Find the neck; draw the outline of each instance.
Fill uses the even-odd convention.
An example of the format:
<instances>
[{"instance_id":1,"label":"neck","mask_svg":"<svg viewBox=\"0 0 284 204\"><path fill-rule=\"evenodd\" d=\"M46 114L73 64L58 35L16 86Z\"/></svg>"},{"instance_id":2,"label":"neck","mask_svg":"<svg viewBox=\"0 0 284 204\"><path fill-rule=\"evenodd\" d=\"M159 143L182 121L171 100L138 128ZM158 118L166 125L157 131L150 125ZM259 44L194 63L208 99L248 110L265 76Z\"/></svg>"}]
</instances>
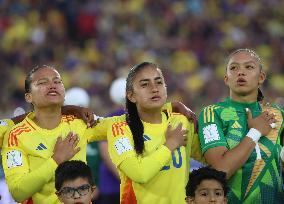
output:
<instances>
[{"instance_id":1,"label":"neck","mask_svg":"<svg viewBox=\"0 0 284 204\"><path fill-rule=\"evenodd\" d=\"M57 127L60 124L62 115L61 114L61 107L54 107L52 108L43 108L39 110L40 109L35 109L35 116L33 120L39 127L46 129L53 129Z\"/></svg>"},{"instance_id":2,"label":"neck","mask_svg":"<svg viewBox=\"0 0 284 204\"><path fill-rule=\"evenodd\" d=\"M257 93L255 93L247 95L239 95L232 92L230 93L230 97L233 101L245 103L252 103L257 101Z\"/></svg>"},{"instance_id":3,"label":"neck","mask_svg":"<svg viewBox=\"0 0 284 204\"><path fill-rule=\"evenodd\" d=\"M149 123L155 124L159 124L163 121L162 120L161 110L160 109L158 110L138 110L139 116L142 121Z\"/></svg>"}]
</instances>

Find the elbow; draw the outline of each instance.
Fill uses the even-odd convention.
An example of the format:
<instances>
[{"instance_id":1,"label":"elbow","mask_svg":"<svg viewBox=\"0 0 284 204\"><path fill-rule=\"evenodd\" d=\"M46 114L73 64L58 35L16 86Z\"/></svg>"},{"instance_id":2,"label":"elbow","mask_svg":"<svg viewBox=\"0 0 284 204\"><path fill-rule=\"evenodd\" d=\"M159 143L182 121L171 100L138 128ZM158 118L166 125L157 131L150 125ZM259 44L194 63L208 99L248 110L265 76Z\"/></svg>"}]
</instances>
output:
<instances>
[{"instance_id":1,"label":"elbow","mask_svg":"<svg viewBox=\"0 0 284 204\"><path fill-rule=\"evenodd\" d=\"M17 202L21 203L29 199L32 196L27 196L27 193L25 193L25 189L16 187L8 186L9 188L9 190L13 199Z\"/></svg>"},{"instance_id":2,"label":"elbow","mask_svg":"<svg viewBox=\"0 0 284 204\"><path fill-rule=\"evenodd\" d=\"M141 170L138 170L134 171L130 174L128 176L132 181L137 183L144 184L148 182L151 179L146 176L148 175L145 175Z\"/></svg>"},{"instance_id":3,"label":"elbow","mask_svg":"<svg viewBox=\"0 0 284 204\"><path fill-rule=\"evenodd\" d=\"M16 192L12 190L10 191L13 199L17 202L21 203L28 199L28 198L22 195L18 192Z\"/></svg>"}]
</instances>

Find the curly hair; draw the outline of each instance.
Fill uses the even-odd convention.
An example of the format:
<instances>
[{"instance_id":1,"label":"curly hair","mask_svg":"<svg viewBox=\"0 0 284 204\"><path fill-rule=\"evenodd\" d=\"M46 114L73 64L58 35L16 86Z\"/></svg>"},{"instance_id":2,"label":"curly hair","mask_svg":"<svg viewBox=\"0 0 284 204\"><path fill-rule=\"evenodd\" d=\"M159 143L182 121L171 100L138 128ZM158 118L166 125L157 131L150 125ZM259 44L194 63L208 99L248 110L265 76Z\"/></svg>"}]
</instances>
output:
<instances>
[{"instance_id":1,"label":"curly hair","mask_svg":"<svg viewBox=\"0 0 284 204\"><path fill-rule=\"evenodd\" d=\"M198 186L204 180L215 180L220 183L223 189L224 193L225 197L226 196L229 190L228 185L227 187L226 173L221 171L219 171L209 166L205 166L207 167L202 167L196 170L194 170L190 173L189 178L189 180L186 187L186 196L189 197L195 197L195 192Z\"/></svg>"}]
</instances>

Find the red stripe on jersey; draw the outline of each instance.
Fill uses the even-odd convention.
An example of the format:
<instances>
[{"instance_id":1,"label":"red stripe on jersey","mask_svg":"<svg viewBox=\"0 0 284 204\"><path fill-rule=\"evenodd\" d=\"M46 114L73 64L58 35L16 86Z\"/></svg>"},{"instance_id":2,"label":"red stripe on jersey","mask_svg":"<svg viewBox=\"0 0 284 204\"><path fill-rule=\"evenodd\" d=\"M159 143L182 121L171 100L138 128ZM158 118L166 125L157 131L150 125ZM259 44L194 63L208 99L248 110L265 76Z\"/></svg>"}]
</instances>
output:
<instances>
[{"instance_id":1,"label":"red stripe on jersey","mask_svg":"<svg viewBox=\"0 0 284 204\"><path fill-rule=\"evenodd\" d=\"M137 204L137 202L134 190L132 184L132 180L128 178L127 179L127 180L125 184L125 187L123 191L121 200L121 204Z\"/></svg>"},{"instance_id":2,"label":"red stripe on jersey","mask_svg":"<svg viewBox=\"0 0 284 204\"><path fill-rule=\"evenodd\" d=\"M21 203L22 204L33 204L33 202L32 198L29 198L29 199Z\"/></svg>"},{"instance_id":3,"label":"red stripe on jersey","mask_svg":"<svg viewBox=\"0 0 284 204\"><path fill-rule=\"evenodd\" d=\"M70 122L76 120L74 119L78 119L73 115L62 115L62 117L61 121L69 123Z\"/></svg>"},{"instance_id":4,"label":"red stripe on jersey","mask_svg":"<svg viewBox=\"0 0 284 204\"><path fill-rule=\"evenodd\" d=\"M114 123L112 126L112 133L114 137L121 135L124 135L124 131L122 127L127 125L127 122L117 122L119 123Z\"/></svg>"},{"instance_id":5,"label":"red stripe on jersey","mask_svg":"<svg viewBox=\"0 0 284 204\"><path fill-rule=\"evenodd\" d=\"M33 124L29 123L26 119L26 121L32 129L37 130L31 125Z\"/></svg>"},{"instance_id":6,"label":"red stripe on jersey","mask_svg":"<svg viewBox=\"0 0 284 204\"><path fill-rule=\"evenodd\" d=\"M23 125L19 126L18 126L14 129L10 131L8 141L8 146L10 147L15 145L18 146L18 138L16 138L24 132L30 132L31 130L31 128L24 123Z\"/></svg>"}]
</instances>

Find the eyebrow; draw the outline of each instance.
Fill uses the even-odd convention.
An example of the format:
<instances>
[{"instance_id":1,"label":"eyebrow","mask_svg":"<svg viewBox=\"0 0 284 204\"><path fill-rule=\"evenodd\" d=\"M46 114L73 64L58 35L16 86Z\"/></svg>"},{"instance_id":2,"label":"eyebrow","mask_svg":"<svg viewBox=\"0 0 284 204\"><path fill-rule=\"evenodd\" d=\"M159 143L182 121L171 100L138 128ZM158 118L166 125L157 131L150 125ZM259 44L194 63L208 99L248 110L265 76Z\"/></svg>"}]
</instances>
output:
<instances>
[{"instance_id":1,"label":"eyebrow","mask_svg":"<svg viewBox=\"0 0 284 204\"><path fill-rule=\"evenodd\" d=\"M138 82L141 83L150 81L150 79L142 79ZM154 80L156 81L162 79L162 77L158 76L160 77L155 77Z\"/></svg>"},{"instance_id":2,"label":"eyebrow","mask_svg":"<svg viewBox=\"0 0 284 204\"><path fill-rule=\"evenodd\" d=\"M38 81L43 80L48 80L48 77L44 77L40 78L34 82ZM58 76L56 76L52 78L52 80L56 79L60 79L60 80L62 79Z\"/></svg>"},{"instance_id":3,"label":"eyebrow","mask_svg":"<svg viewBox=\"0 0 284 204\"><path fill-rule=\"evenodd\" d=\"M199 191L206 190L208 190L208 188L201 188L203 189L199 189ZM223 192L223 189L221 188L216 188L212 190L222 190Z\"/></svg>"},{"instance_id":4,"label":"eyebrow","mask_svg":"<svg viewBox=\"0 0 284 204\"><path fill-rule=\"evenodd\" d=\"M251 60L249 61L247 61L242 64L249 64L250 63L257 64L255 61ZM230 66L232 64L241 64L243 63L233 62L231 64L230 62Z\"/></svg>"}]
</instances>

